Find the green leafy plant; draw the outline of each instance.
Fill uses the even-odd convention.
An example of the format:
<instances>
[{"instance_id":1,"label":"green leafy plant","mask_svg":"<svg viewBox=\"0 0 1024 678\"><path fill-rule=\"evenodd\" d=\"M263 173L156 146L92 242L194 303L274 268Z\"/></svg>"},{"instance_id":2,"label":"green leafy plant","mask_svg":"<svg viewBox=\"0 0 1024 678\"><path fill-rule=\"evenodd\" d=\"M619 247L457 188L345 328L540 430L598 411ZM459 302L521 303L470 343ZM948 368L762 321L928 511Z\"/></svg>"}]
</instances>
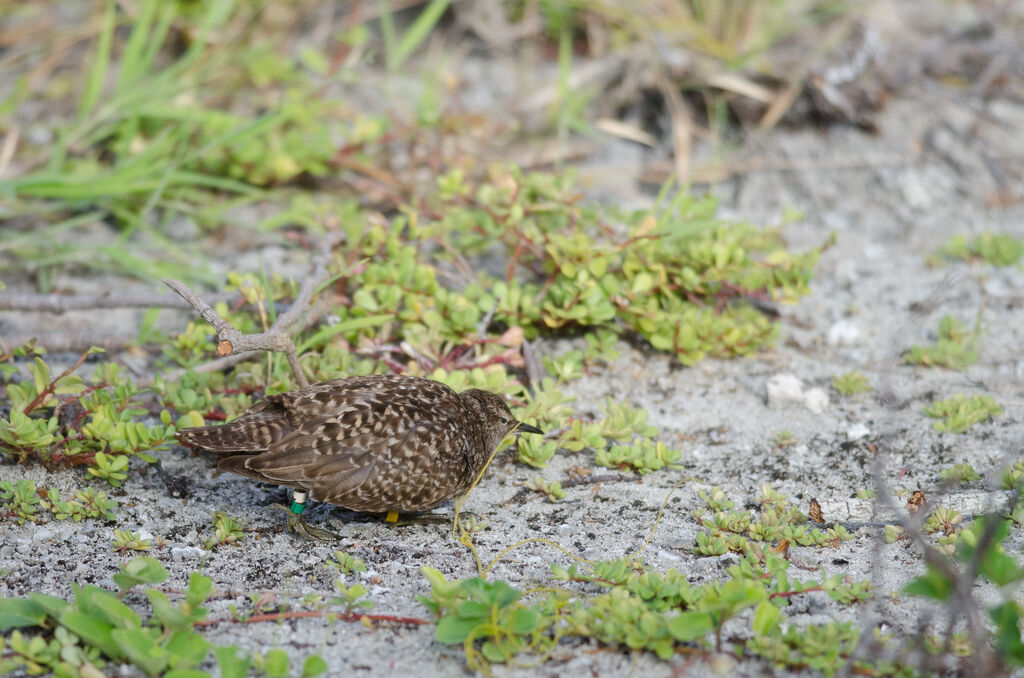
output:
<instances>
[{"instance_id":1,"label":"green leafy plant","mask_svg":"<svg viewBox=\"0 0 1024 678\"><path fill-rule=\"evenodd\" d=\"M40 349L24 347L6 357L31 354L33 359L30 369L33 378L6 384L13 405L8 418L0 417L0 454L21 461L38 460L51 467L86 465L89 475L103 479L118 488L127 477L131 456L150 462L155 459L147 453L166 444L173 438L175 428L169 425L170 413L160 412L164 425L148 426L138 420L150 412L140 404L140 389L123 375L116 363L103 363L97 366L88 384L74 373L95 350L84 352L75 364L60 375L53 377ZM80 405L82 412L63 424L57 414L73 404Z\"/></svg>"},{"instance_id":2,"label":"green leafy plant","mask_svg":"<svg viewBox=\"0 0 1024 678\"><path fill-rule=\"evenodd\" d=\"M675 468L682 455L681 451L668 448L663 442L656 442L646 438L642 438L633 444L615 445L597 451L594 462L601 466L624 469L630 468L641 474L652 472L666 467Z\"/></svg>"},{"instance_id":3,"label":"green leafy plant","mask_svg":"<svg viewBox=\"0 0 1024 678\"><path fill-rule=\"evenodd\" d=\"M960 484L970 483L981 479L981 477L975 470L972 465L966 462L962 462L951 467L944 469L939 473L942 480Z\"/></svg>"},{"instance_id":4,"label":"green leafy plant","mask_svg":"<svg viewBox=\"0 0 1024 678\"><path fill-rule=\"evenodd\" d=\"M1012 587L1024 578L1024 571L1004 549L1003 544L1009 535L1011 522L995 515L988 515L978 518L960 531L960 538L953 549L948 551L952 557L951 567L943 569L930 562L926 565L926 571L904 587L907 593L939 601L952 602L956 591L970 591L976 578L987 581L997 588L1000 598L996 600L986 599L983 606L994 628L991 637L998 658L1006 668L1024 666L1024 644L1021 640L1021 610L1011 593Z\"/></svg>"},{"instance_id":5,"label":"green leafy plant","mask_svg":"<svg viewBox=\"0 0 1024 678\"><path fill-rule=\"evenodd\" d=\"M204 548L210 550L217 546L227 544L237 544L244 536L241 526L236 519L222 512L218 511L213 514L213 519L214 533L203 542Z\"/></svg>"},{"instance_id":6,"label":"green leafy plant","mask_svg":"<svg viewBox=\"0 0 1024 678\"><path fill-rule=\"evenodd\" d=\"M14 519L17 523L22 524L27 520L35 522L38 509L41 503L37 488L35 483L26 479L22 479L14 483L10 481L0 481L0 500L6 516Z\"/></svg>"},{"instance_id":7,"label":"green leafy plant","mask_svg":"<svg viewBox=\"0 0 1024 678\"><path fill-rule=\"evenodd\" d=\"M334 583L341 596L333 599L332 602L344 606L348 613L361 609L372 609L374 603L369 600L359 600L367 595L367 590L362 584L355 584L351 586L346 586L340 578Z\"/></svg>"},{"instance_id":8,"label":"green leafy plant","mask_svg":"<svg viewBox=\"0 0 1024 678\"><path fill-rule=\"evenodd\" d=\"M845 396L871 391L872 388L867 378L861 373L857 371L852 371L835 377L832 382L832 386L841 394Z\"/></svg>"},{"instance_id":9,"label":"green leafy plant","mask_svg":"<svg viewBox=\"0 0 1024 678\"><path fill-rule=\"evenodd\" d=\"M962 515L957 511L944 506L938 506L928 517L923 528L927 532L932 533L941 531L947 536L959 531L959 525L962 520Z\"/></svg>"},{"instance_id":10,"label":"green leafy plant","mask_svg":"<svg viewBox=\"0 0 1024 678\"><path fill-rule=\"evenodd\" d=\"M77 492L74 499L64 499L57 488L52 487L47 490L41 490L34 482L27 479L21 479L14 483L7 481L0 481L0 508L3 512L3 516L14 520L20 524L28 520L34 522L43 522L43 517L38 511L42 509L49 511L54 519L59 520L71 519L76 522L89 518L100 518L113 522L116 518L114 511L118 502L108 498L105 492L89 488Z\"/></svg>"},{"instance_id":11,"label":"green leafy plant","mask_svg":"<svg viewBox=\"0 0 1024 678\"><path fill-rule=\"evenodd\" d=\"M291 669L291 659L285 651L275 647L262 655L254 655L244 660L246 669L250 660L255 668L268 678L289 678L294 675ZM319 655L310 655L303 663L299 675L303 678L310 678L326 673L328 669L326 662ZM235 651L235 648L217 648L228 654ZM221 663L222 672L231 660ZM246 671L242 669L240 673L231 675L245 675ZM217 653L219 660L222 654Z\"/></svg>"},{"instance_id":12,"label":"green leafy plant","mask_svg":"<svg viewBox=\"0 0 1024 678\"><path fill-rule=\"evenodd\" d=\"M519 653L548 656L564 636L591 638L603 644L653 652L664 660L673 657L681 645L723 648L722 629L726 622L753 608L753 644L762 643L782 623L788 598L815 591L823 591L840 604L854 604L872 596L868 582L845 582L841 576L806 582L793 581L787 573L790 564L780 557L753 549L746 550L738 565L729 566L727 580L693 586L681 572L649 572L639 560L601 561L586 565L577 562L570 567L552 566L554 580L584 584L585 590L545 587L528 595L500 581L493 582L476 578L448 582L436 569L422 568L431 586L431 594L418 599L439 617L436 638L443 643L462 643L470 666L487 674L491 663L515 663ZM798 666L825 649L834 651L839 640L826 638L777 661L782 665ZM857 645L841 645L842 656L848 656Z\"/></svg>"},{"instance_id":13,"label":"green leafy plant","mask_svg":"<svg viewBox=\"0 0 1024 678\"><path fill-rule=\"evenodd\" d=\"M968 331L962 323L952 316L946 315L941 319L937 332L938 339L936 345L924 347L917 345L911 346L904 356L906 363L927 367L939 366L962 371L978 360L977 345L979 330Z\"/></svg>"},{"instance_id":14,"label":"green leafy plant","mask_svg":"<svg viewBox=\"0 0 1024 678\"><path fill-rule=\"evenodd\" d=\"M359 572L366 572L366 566L364 561L351 555L344 551L335 551L333 560L327 560L323 566L335 569L342 574L347 576Z\"/></svg>"},{"instance_id":15,"label":"green leafy plant","mask_svg":"<svg viewBox=\"0 0 1024 678\"><path fill-rule=\"evenodd\" d=\"M788 429L784 429L773 434L772 439L773 446L781 449L787 447L794 445L798 442L795 436Z\"/></svg>"},{"instance_id":16,"label":"green leafy plant","mask_svg":"<svg viewBox=\"0 0 1024 678\"><path fill-rule=\"evenodd\" d=\"M1008 490L1017 489L1019 492L1024 482L1024 459L1020 459L1004 469L1001 479L1001 488Z\"/></svg>"},{"instance_id":17,"label":"green leafy plant","mask_svg":"<svg viewBox=\"0 0 1024 678\"><path fill-rule=\"evenodd\" d=\"M541 642L544 618L534 610L518 602L523 593L503 582L489 582L479 578L448 582L439 571L425 566L422 570L431 585L431 597L419 596L418 600L440 617L435 636L438 641L447 644L464 644L471 668L482 669L488 662L506 662L526 648ZM480 650L476 649L476 642L480 642Z\"/></svg>"},{"instance_id":18,"label":"green leafy plant","mask_svg":"<svg viewBox=\"0 0 1024 678\"><path fill-rule=\"evenodd\" d=\"M152 549L153 544L153 540L149 538L144 538L141 534L126 530L115 529L112 544L115 550L121 552L125 552L130 550L141 551Z\"/></svg>"},{"instance_id":19,"label":"green leafy plant","mask_svg":"<svg viewBox=\"0 0 1024 678\"><path fill-rule=\"evenodd\" d=\"M62 520L69 518L76 522L89 518L102 518L108 521L116 521L116 516L113 511L118 505L116 501L109 499L104 492L89 488L77 492L74 500L64 500L57 488L49 488L46 499L40 502L42 507L51 511L55 519Z\"/></svg>"},{"instance_id":20,"label":"green leafy plant","mask_svg":"<svg viewBox=\"0 0 1024 678\"><path fill-rule=\"evenodd\" d=\"M34 592L23 598L0 599L0 631L10 634L0 667L7 671L19 668L31 674L50 673L59 676L96 676L110 673L104 669L110 663L128 665L146 676L202 676L209 675L197 669L213 651L222 676L245 675L254 658L248 655L239 656L237 647L214 647L195 628L206 619L208 612L203 605L214 591L209 577L193 573L180 601L172 603L166 593L152 587L144 591L150 617L146 620L121 600L139 584L160 584L169 577L161 562L142 555L129 561L114 578L120 590L117 595L94 586L72 585L72 601ZM258 659L267 675L287 675L288 657L281 658L277 649ZM314 655L305 661L302 676L314 676L324 672L326 668L322 659ZM28 629L36 630L37 635L28 635Z\"/></svg>"},{"instance_id":21,"label":"green leafy plant","mask_svg":"<svg viewBox=\"0 0 1024 678\"><path fill-rule=\"evenodd\" d=\"M966 236L959 234L954 236L939 250L938 254L946 258L970 261L980 260L997 267L1015 265L1024 255L1024 242L1008 234L995 234L987 231L968 241Z\"/></svg>"},{"instance_id":22,"label":"green leafy plant","mask_svg":"<svg viewBox=\"0 0 1024 678\"><path fill-rule=\"evenodd\" d=\"M996 402L991 396L985 395L966 396L962 395L957 395L948 399L934 402L924 409L924 414L930 417L942 419L933 425L935 430L941 432L963 433L976 424L989 420L1003 413L1003 407Z\"/></svg>"},{"instance_id":23,"label":"green leafy plant","mask_svg":"<svg viewBox=\"0 0 1024 678\"><path fill-rule=\"evenodd\" d=\"M542 476L538 476L524 483L524 487L534 490L546 496L549 502L554 503L566 497L566 493L559 481L546 481Z\"/></svg>"},{"instance_id":24,"label":"green leafy plant","mask_svg":"<svg viewBox=\"0 0 1024 678\"><path fill-rule=\"evenodd\" d=\"M884 527L885 542L889 544L894 543L903 537L905 531L901 526L889 524Z\"/></svg>"}]
</instances>

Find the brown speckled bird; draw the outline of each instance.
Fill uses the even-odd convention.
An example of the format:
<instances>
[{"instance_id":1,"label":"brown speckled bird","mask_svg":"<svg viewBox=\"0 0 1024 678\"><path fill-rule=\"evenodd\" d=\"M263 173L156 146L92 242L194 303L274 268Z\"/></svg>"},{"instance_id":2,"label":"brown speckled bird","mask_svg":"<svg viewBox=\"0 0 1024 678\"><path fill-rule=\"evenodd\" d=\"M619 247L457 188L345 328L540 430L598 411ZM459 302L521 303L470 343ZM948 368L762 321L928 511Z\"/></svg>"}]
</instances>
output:
<instances>
[{"instance_id":1,"label":"brown speckled bird","mask_svg":"<svg viewBox=\"0 0 1024 678\"><path fill-rule=\"evenodd\" d=\"M183 429L177 439L186 445L224 453L217 466L221 470L296 488L290 519L293 528L305 537L329 538L335 535L306 525L301 518L307 492L316 500L363 512L387 512L391 521L401 512L427 510L469 490L498 444L513 430L542 434L541 429L516 421L502 397L476 388L459 393L439 381L386 374L337 379L266 397L229 424Z\"/></svg>"}]
</instances>

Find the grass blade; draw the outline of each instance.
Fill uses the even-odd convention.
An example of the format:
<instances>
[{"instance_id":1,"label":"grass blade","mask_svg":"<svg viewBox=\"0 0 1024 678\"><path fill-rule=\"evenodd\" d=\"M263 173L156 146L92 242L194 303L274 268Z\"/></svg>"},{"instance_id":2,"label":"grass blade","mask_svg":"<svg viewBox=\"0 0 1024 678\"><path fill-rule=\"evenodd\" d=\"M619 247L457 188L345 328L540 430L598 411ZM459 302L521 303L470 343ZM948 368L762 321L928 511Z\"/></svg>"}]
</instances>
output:
<instances>
[{"instance_id":1,"label":"grass blade","mask_svg":"<svg viewBox=\"0 0 1024 678\"><path fill-rule=\"evenodd\" d=\"M301 354L311 348L321 344L334 335L344 332L348 332L369 327L379 326L393 319L392 315L374 315L358 318L354 318L344 321L332 326L323 327L300 344L297 348L297 352Z\"/></svg>"},{"instance_id":2,"label":"grass blade","mask_svg":"<svg viewBox=\"0 0 1024 678\"><path fill-rule=\"evenodd\" d=\"M389 68L398 69L426 38L435 27L443 14L450 4L450 0L431 0L427 7L419 14L395 48L393 52L389 52Z\"/></svg>"},{"instance_id":3,"label":"grass blade","mask_svg":"<svg viewBox=\"0 0 1024 678\"><path fill-rule=\"evenodd\" d=\"M79 120L84 119L95 110L101 96L106 74L110 61L115 23L115 0L108 0L104 14L101 31L99 36L91 67L87 76L79 108Z\"/></svg>"},{"instance_id":4,"label":"grass blade","mask_svg":"<svg viewBox=\"0 0 1024 678\"><path fill-rule=\"evenodd\" d=\"M142 3L139 15L135 22L121 58L120 67L115 89L117 91L121 91L137 82L146 70L142 55L151 41L150 28L154 20L158 3L154 0L148 0Z\"/></svg>"}]
</instances>

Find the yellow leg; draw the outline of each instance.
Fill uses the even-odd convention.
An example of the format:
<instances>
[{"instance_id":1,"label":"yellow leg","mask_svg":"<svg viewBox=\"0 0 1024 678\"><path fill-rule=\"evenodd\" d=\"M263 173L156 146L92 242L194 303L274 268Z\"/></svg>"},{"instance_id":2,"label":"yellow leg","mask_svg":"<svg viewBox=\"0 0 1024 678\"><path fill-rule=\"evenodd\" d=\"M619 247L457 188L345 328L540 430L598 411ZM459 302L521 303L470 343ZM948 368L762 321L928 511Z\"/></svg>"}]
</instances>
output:
<instances>
[{"instance_id":1,"label":"yellow leg","mask_svg":"<svg viewBox=\"0 0 1024 678\"><path fill-rule=\"evenodd\" d=\"M386 518L386 522L391 523L397 523L399 515L398 511L392 510L388 510Z\"/></svg>"}]
</instances>

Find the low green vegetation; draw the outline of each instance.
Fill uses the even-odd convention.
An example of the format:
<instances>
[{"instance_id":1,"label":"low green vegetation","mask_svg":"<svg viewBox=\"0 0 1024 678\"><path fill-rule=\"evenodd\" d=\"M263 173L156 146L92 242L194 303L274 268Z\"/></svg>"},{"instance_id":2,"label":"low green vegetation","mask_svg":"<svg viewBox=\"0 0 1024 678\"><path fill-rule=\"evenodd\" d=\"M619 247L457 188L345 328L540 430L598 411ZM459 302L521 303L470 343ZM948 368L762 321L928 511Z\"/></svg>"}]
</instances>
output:
<instances>
[{"instance_id":1,"label":"low green vegetation","mask_svg":"<svg viewBox=\"0 0 1024 678\"><path fill-rule=\"evenodd\" d=\"M123 553L130 551L145 551L150 550L153 546L153 539L144 537L141 533L137 533L127 530L115 529L112 544L113 550Z\"/></svg>"},{"instance_id":2,"label":"low green vegetation","mask_svg":"<svg viewBox=\"0 0 1024 678\"><path fill-rule=\"evenodd\" d=\"M755 542L764 543L785 549L790 545L811 546L838 545L852 536L842 525L824 528L806 526L807 518L783 496L763 484L758 498L759 510L735 510L720 488L714 488L708 492L702 491L700 495L705 502L705 508L694 512L694 517L705 530L697 534L695 551L702 555L721 555L728 552L743 553Z\"/></svg>"},{"instance_id":3,"label":"low green vegetation","mask_svg":"<svg viewBox=\"0 0 1024 678\"><path fill-rule=\"evenodd\" d=\"M929 346L912 345L904 356L906 363L928 367L937 366L957 370L964 370L978 360L977 346L979 330L968 331L964 325L953 316L947 315L941 319L937 332L937 341L935 345Z\"/></svg>"},{"instance_id":4,"label":"low green vegetation","mask_svg":"<svg viewBox=\"0 0 1024 678\"><path fill-rule=\"evenodd\" d=\"M538 476L524 483L524 487L538 492L546 497L549 502L554 503L566 497L566 493L559 481L548 481L542 477Z\"/></svg>"},{"instance_id":5,"label":"low green vegetation","mask_svg":"<svg viewBox=\"0 0 1024 678\"><path fill-rule=\"evenodd\" d=\"M334 554L334 559L326 561L324 566L335 569L344 576L366 571L366 566L364 561L351 555L344 551L336 551Z\"/></svg>"},{"instance_id":6,"label":"low green vegetation","mask_svg":"<svg viewBox=\"0 0 1024 678\"><path fill-rule=\"evenodd\" d=\"M795 627L786 623L784 611L793 597L821 591L843 606L870 598L868 583L846 583L841 576L805 581L792 580L786 559L751 547L729 571L725 581L694 586L683 573L650 571L638 559L576 563L569 568L552 565L553 579L566 585L549 585L529 595L502 582L476 578L448 581L437 569L422 568L431 585L431 593L419 600L438 617L436 636L438 642L463 645L470 667L490 674L490 663L521 665L533 658L550 656L558 644L573 638L591 638L605 645L652 652L662 659L671 659L682 647L727 651L721 633L724 623L739 616L749 623L753 639L731 649L738 653L751 652L780 667L810 666L827 671L834 669L836 657L848 658L860 640L856 626L833 623L802 630L808 637L794 642Z\"/></svg>"},{"instance_id":7,"label":"low green vegetation","mask_svg":"<svg viewBox=\"0 0 1024 678\"><path fill-rule=\"evenodd\" d=\"M0 599L0 630L8 635L0 641L0 673L22 670L30 675L83 676L87 678L109 674L113 665L131 665L142 675L169 678L201 678L210 674L198 669L212 654L222 676L246 676L254 669L261 675L269 677L314 676L326 673L327 666L319 656L312 655L305 660L298 672L290 670L290 657L280 649L273 649L264 654L241 652L234 646L215 646L196 629L206 621L208 610L203 606L214 591L210 578L193 573L184 592L169 595L181 598L175 603L159 588L148 588L143 592L149 607L141 614L124 602L125 596L140 584L160 584L168 579L167 571L159 561L145 556L130 560L114 578L120 590L115 593L90 585L73 585L71 602L39 593L32 593L25 597Z\"/></svg>"},{"instance_id":8,"label":"low green vegetation","mask_svg":"<svg viewBox=\"0 0 1024 678\"><path fill-rule=\"evenodd\" d=\"M708 508L696 516L708 531L698 538L693 551L706 556L726 552L704 548L720 537L738 556L722 580L696 585L682 572L650 570L636 555L614 561L576 561L569 567L552 564L552 581L525 592L502 581L476 577L450 581L434 568L423 567L431 593L418 599L437 617L436 639L441 643L462 645L469 667L492 676L494 663L530 667L547 660L559 646L583 638L616 648L650 652L667 661L682 652L757 657L776 668L812 668L830 676L849 660L858 674L877 676L919 676L920 662L900 660L901 639L876 627L868 636L852 621L796 625L786 618L791 601L800 596L825 594L835 607L857 605L873 598L872 585L838 575L799 580L793 575L787 551L797 547L833 549L850 536L840 525L819 534L800 529L806 519L781 495L763 486L757 511L739 511L720 487L698 492ZM1019 637L1020 606L1011 597L1012 584L1024 578L1024 572L1003 549L1011 521L987 515L965 526L962 514L940 505L928 517L922 529L954 566L950 570L930 567L907 587L905 592L944 601L952 596L958 577L972 576L991 581L1005 591L1001 601L984 603L998 634L991 637L1003 666L1024 666ZM972 659L979 646L962 632L947 636L929 635L922 639L928 654ZM748 631L723 639L722 626L736 618L748 625ZM885 525L887 544L907 537L899 525ZM856 653L866 643L878 643L875 660ZM967 569L976 557L980 570Z\"/></svg>"},{"instance_id":9,"label":"low green vegetation","mask_svg":"<svg viewBox=\"0 0 1024 678\"><path fill-rule=\"evenodd\" d=\"M951 560L942 563L943 567L930 563L926 567L926 571L905 587L907 593L939 601L952 601L957 591L982 580L996 589L996 598L986 596L983 610L992 629L986 640L991 643L1000 662L1007 668L1024 666L1024 643L1021 638L1021 607L1014 597L1019 582L1024 580L1024 571L1013 557L1005 551L1003 544L1009 535L1012 522L995 515L986 515L975 520L967 527L959 531L959 538L954 546L947 550Z\"/></svg>"},{"instance_id":10,"label":"low green vegetation","mask_svg":"<svg viewBox=\"0 0 1024 678\"><path fill-rule=\"evenodd\" d=\"M798 441L795 435L787 429L783 429L773 434L771 439L774 447L781 449L795 445Z\"/></svg>"},{"instance_id":11,"label":"low green vegetation","mask_svg":"<svg viewBox=\"0 0 1024 678\"><path fill-rule=\"evenodd\" d=\"M866 376L858 371L852 371L835 377L832 382L832 386L842 395L847 396L871 391L872 388Z\"/></svg>"},{"instance_id":12,"label":"low green vegetation","mask_svg":"<svg viewBox=\"0 0 1024 678\"><path fill-rule=\"evenodd\" d=\"M1024 459L1020 459L1004 469L1000 484L1003 489L1009 490L1016 489L1019 493L1024 487Z\"/></svg>"},{"instance_id":13,"label":"low green vegetation","mask_svg":"<svg viewBox=\"0 0 1024 678\"><path fill-rule=\"evenodd\" d=\"M229 544L236 544L242 539L244 535L240 525L236 519L219 511L214 513L213 518L214 533L204 540L204 548L209 549L222 545Z\"/></svg>"},{"instance_id":14,"label":"low green vegetation","mask_svg":"<svg viewBox=\"0 0 1024 678\"><path fill-rule=\"evenodd\" d=\"M963 235L955 235L937 252L939 256L949 259L958 259L966 261L981 261L997 267L1014 265L1018 263L1024 255L1024 242L1008 234L996 234L987 231L969 240Z\"/></svg>"},{"instance_id":15,"label":"low green vegetation","mask_svg":"<svg viewBox=\"0 0 1024 678\"><path fill-rule=\"evenodd\" d=\"M945 481L960 484L970 483L981 479L981 477L975 470L972 465L966 462L962 462L951 467L944 469L940 472L940 478Z\"/></svg>"},{"instance_id":16,"label":"low green vegetation","mask_svg":"<svg viewBox=\"0 0 1024 678\"><path fill-rule=\"evenodd\" d=\"M942 420L934 423L933 427L936 431L962 434L975 425L989 420L1002 414L1004 410L991 396L985 395L966 396L961 394L944 400L936 401L924 409L924 414L930 417Z\"/></svg>"}]
</instances>

